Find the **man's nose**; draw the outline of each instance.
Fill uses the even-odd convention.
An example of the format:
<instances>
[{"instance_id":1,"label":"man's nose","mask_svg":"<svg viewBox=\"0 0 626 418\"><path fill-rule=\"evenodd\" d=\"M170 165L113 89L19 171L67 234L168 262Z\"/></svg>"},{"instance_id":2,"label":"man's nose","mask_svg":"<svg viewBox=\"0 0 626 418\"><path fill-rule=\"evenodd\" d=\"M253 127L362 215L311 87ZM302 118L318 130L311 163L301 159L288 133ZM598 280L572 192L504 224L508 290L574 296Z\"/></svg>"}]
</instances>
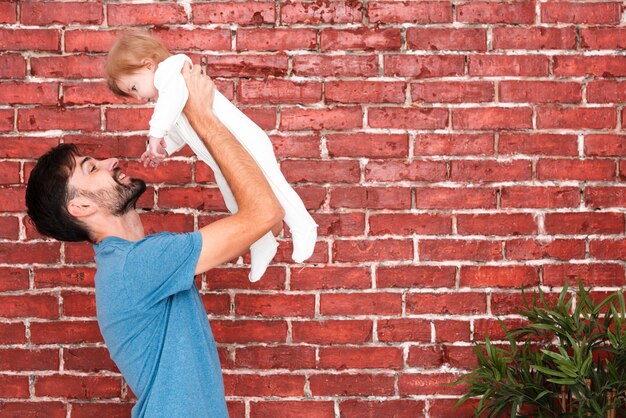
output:
<instances>
[{"instance_id":1,"label":"man's nose","mask_svg":"<svg viewBox=\"0 0 626 418\"><path fill-rule=\"evenodd\" d=\"M103 167L104 166L107 170L111 171L114 169L118 166L119 160L116 158L108 158L110 159L102 160Z\"/></svg>"}]
</instances>

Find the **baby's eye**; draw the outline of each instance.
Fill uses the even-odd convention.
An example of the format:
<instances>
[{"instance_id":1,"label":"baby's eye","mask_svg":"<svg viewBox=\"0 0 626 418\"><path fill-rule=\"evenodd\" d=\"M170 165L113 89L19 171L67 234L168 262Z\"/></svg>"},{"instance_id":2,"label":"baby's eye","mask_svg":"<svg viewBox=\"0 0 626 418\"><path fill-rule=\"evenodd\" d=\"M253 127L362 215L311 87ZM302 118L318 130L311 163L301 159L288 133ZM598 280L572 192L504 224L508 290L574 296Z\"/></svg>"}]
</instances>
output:
<instances>
[{"instance_id":1,"label":"baby's eye","mask_svg":"<svg viewBox=\"0 0 626 418\"><path fill-rule=\"evenodd\" d=\"M131 88L131 91L136 91L136 88L134 84Z\"/></svg>"},{"instance_id":2,"label":"baby's eye","mask_svg":"<svg viewBox=\"0 0 626 418\"><path fill-rule=\"evenodd\" d=\"M92 172L96 171L96 167L94 164L92 167L91 165L90 172Z\"/></svg>"}]
</instances>

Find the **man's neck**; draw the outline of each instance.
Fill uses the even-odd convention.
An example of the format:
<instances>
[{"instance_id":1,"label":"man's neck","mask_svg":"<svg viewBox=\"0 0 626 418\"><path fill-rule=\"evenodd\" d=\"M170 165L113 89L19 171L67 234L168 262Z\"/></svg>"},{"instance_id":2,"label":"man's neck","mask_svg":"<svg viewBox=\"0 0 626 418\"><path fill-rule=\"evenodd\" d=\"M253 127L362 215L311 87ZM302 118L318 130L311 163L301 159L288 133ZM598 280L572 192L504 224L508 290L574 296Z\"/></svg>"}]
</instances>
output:
<instances>
[{"instance_id":1,"label":"man's neck","mask_svg":"<svg viewBox=\"0 0 626 418\"><path fill-rule=\"evenodd\" d=\"M131 241L137 241L144 238L145 236L144 228L139 215L135 210L131 210L124 215L118 216L110 215L100 221L102 222L97 222L97 226L92 226L92 229L96 243L100 243L104 238L111 237L116 237Z\"/></svg>"}]
</instances>

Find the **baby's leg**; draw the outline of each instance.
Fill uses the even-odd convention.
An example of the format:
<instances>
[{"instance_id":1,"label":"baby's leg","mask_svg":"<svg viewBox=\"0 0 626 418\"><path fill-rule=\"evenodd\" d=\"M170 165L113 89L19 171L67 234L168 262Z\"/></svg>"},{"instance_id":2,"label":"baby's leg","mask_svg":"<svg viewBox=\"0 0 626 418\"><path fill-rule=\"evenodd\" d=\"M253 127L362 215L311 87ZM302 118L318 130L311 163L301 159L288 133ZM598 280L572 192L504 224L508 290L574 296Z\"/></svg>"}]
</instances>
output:
<instances>
[{"instance_id":1,"label":"baby's leg","mask_svg":"<svg viewBox=\"0 0 626 418\"><path fill-rule=\"evenodd\" d=\"M277 251L278 244L271 230L250 246L251 263L249 277L250 282L256 282L262 277ZM229 186L218 167L213 167L217 185L220 189L226 205L231 213L235 213L239 210L236 201Z\"/></svg>"},{"instance_id":2,"label":"baby's leg","mask_svg":"<svg viewBox=\"0 0 626 418\"><path fill-rule=\"evenodd\" d=\"M297 262L302 262L312 255L317 237L317 225L306 209L300 198L285 179L276 161L271 142L263 130L254 123L221 94L216 91L214 101L213 110L218 119L227 127L256 161L285 211L285 221L290 228L293 241L293 251L292 258Z\"/></svg>"}]
</instances>

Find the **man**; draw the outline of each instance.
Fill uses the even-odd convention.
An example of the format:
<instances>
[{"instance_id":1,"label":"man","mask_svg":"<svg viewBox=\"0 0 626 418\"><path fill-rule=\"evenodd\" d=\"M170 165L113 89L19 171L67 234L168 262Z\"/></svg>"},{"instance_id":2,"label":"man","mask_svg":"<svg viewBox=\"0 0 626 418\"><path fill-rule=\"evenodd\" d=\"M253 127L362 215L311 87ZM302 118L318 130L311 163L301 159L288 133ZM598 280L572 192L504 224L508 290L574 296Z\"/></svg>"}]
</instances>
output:
<instances>
[{"instance_id":1,"label":"man","mask_svg":"<svg viewBox=\"0 0 626 418\"><path fill-rule=\"evenodd\" d=\"M81 154L73 145L59 145L40 158L30 177L26 193L28 212L39 232L62 241L89 241L94 243L97 267L96 282L97 317L99 325L112 357L139 400L133 409L133 417L227 417L221 372L216 347L200 296L194 282L194 274L199 274L238 256L282 219L283 211L256 164L229 132L211 113L214 84L195 66L192 70L185 68L182 72L190 94L184 112L219 164L240 207L237 213L206 226L195 232L184 234L161 233L146 237L134 203L147 187L142 180L128 177L120 170L117 159L97 160Z\"/></svg>"}]
</instances>

